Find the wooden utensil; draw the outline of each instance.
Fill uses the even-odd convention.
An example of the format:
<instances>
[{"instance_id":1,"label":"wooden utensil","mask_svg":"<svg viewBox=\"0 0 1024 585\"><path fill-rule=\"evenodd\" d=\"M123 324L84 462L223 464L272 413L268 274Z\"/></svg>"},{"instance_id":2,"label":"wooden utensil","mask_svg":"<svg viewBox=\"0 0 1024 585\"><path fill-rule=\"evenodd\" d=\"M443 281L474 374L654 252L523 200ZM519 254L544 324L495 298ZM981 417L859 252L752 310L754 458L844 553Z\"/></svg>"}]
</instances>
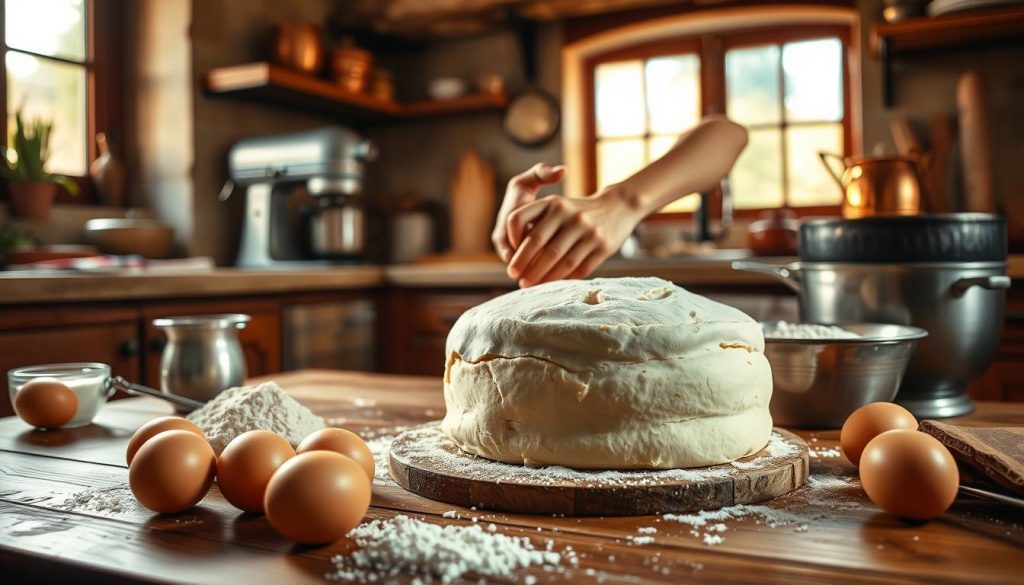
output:
<instances>
[{"instance_id":1,"label":"wooden utensil","mask_svg":"<svg viewBox=\"0 0 1024 585\"><path fill-rule=\"evenodd\" d=\"M453 442L440 436L440 428L435 422L404 432L391 444L390 469L392 477L405 489L428 498L468 507L535 514L562 514L572 516L629 516L717 509L726 506L759 502L783 495L802 485L807 480L809 456L806 443L798 436L777 427L775 431L791 456L771 457L766 449L732 463L683 471L678 473L639 470L616 472L627 477L619 481L608 480L608 472L568 472L561 468L553 472L497 463L462 452ZM578 480L580 475L591 475L593 480Z\"/></svg>"},{"instance_id":2,"label":"wooden utensil","mask_svg":"<svg viewBox=\"0 0 1024 585\"><path fill-rule=\"evenodd\" d=\"M908 118L904 117L897 117L891 122L890 129L899 154L914 161L915 168L921 185L921 205L924 211L937 212L945 207L937 194L931 187L931 182L929 178L934 171L932 153L926 151L922 146Z\"/></svg>"},{"instance_id":3,"label":"wooden utensil","mask_svg":"<svg viewBox=\"0 0 1024 585\"><path fill-rule=\"evenodd\" d=\"M492 255L493 251L489 239L489 235L494 222L496 199L495 181L493 167L474 150L470 149L463 154L449 184L449 212L451 236L449 255L479 257Z\"/></svg>"},{"instance_id":4,"label":"wooden utensil","mask_svg":"<svg viewBox=\"0 0 1024 585\"><path fill-rule=\"evenodd\" d=\"M997 209L993 184L993 175L988 92L985 81L979 72L971 70L965 73L960 77L957 88L957 105L958 105L962 163L964 179L964 206L966 211L994 213Z\"/></svg>"},{"instance_id":5,"label":"wooden utensil","mask_svg":"<svg viewBox=\"0 0 1024 585\"><path fill-rule=\"evenodd\" d=\"M951 160L953 152L955 136L954 123L950 116L943 114L936 114L931 117L929 123L929 132L931 144L931 158L929 171L925 178L927 191L930 195L929 201L932 207L931 211L937 213L944 213L950 211Z\"/></svg>"}]
</instances>

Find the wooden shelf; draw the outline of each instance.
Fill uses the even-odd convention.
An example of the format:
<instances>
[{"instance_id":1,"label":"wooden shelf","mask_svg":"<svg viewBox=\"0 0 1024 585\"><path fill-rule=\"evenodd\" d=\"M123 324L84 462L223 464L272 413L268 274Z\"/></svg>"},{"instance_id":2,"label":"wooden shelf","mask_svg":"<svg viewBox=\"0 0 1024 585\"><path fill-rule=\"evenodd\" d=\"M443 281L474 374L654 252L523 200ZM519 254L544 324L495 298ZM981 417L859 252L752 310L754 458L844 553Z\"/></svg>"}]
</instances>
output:
<instances>
[{"instance_id":1,"label":"wooden shelf","mask_svg":"<svg viewBox=\"0 0 1024 585\"><path fill-rule=\"evenodd\" d=\"M1024 41L1024 5L1018 7L949 14L943 16L919 18L892 23L876 23L871 26L870 45L873 56L879 57L883 44L887 45L888 55L893 56L932 49L975 46L1012 40Z\"/></svg>"},{"instance_id":2,"label":"wooden shelf","mask_svg":"<svg viewBox=\"0 0 1024 585\"><path fill-rule=\"evenodd\" d=\"M503 109L509 101L505 94L476 94L445 100L404 103L382 101L366 94L350 92L329 81L264 62L258 62L210 70L205 77L205 89L208 94L242 98L294 108L309 110L362 122L370 122L403 119L413 119Z\"/></svg>"},{"instance_id":3,"label":"wooden shelf","mask_svg":"<svg viewBox=\"0 0 1024 585\"><path fill-rule=\"evenodd\" d=\"M896 57L932 51L974 47L1004 43L1024 43L1024 6L1013 7L965 12L933 17L918 18L892 23L873 23L870 32L870 48L872 55L882 60L884 102L888 106L894 103L892 61Z\"/></svg>"}]
</instances>

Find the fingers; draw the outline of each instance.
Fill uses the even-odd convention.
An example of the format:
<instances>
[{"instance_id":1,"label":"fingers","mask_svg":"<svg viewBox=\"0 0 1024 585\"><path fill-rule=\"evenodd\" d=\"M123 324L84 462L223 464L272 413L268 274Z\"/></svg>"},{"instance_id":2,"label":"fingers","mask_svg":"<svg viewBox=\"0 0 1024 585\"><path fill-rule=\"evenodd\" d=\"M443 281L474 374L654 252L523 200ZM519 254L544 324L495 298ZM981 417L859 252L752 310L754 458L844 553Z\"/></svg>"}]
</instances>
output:
<instances>
[{"instance_id":1,"label":"fingers","mask_svg":"<svg viewBox=\"0 0 1024 585\"><path fill-rule=\"evenodd\" d=\"M510 278L517 279L521 278L539 254L553 244L552 240L560 230L561 224L560 218L548 209L546 214L542 216L535 222L522 242L516 246L516 250L508 264L507 272ZM568 246L562 242L562 246Z\"/></svg>"},{"instance_id":2,"label":"fingers","mask_svg":"<svg viewBox=\"0 0 1024 585\"><path fill-rule=\"evenodd\" d=\"M542 281L542 277L550 271L573 247L580 238L581 231L578 227L563 224L557 234L545 244L539 245L534 245L532 232L527 238L523 245L513 258L513 264L519 261L521 267L517 266L513 269L518 272L520 286L525 287L532 286Z\"/></svg>"},{"instance_id":3,"label":"fingers","mask_svg":"<svg viewBox=\"0 0 1024 585\"><path fill-rule=\"evenodd\" d=\"M496 223L491 235L491 241L503 262L508 263L522 238L526 223L521 225L513 237L509 232L508 218L515 211L533 202L539 190L543 185L557 183L564 177L565 169L563 165L553 166L543 163L538 163L529 169L515 176L509 181L504 199L498 213Z\"/></svg>"},{"instance_id":4,"label":"fingers","mask_svg":"<svg viewBox=\"0 0 1024 585\"><path fill-rule=\"evenodd\" d=\"M506 221L506 236L508 243L512 250L517 250L523 242L529 224L536 224L548 212L548 208L554 200L553 198L546 198L526 205L510 213ZM554 229L549 236L554 234Z\"/></svg>"},{"instance_id":5,"label":"fingers","mask_svg":"<svg viewBox=\"0 0 1024 585\"><path fill-rule=\"evenodd\" d=\"M533 285L562 279L574 273L597 247L595 242L588 240L577 240L568 253L564 254L547 272L533 279L533 266L530 270L529 274L524 276L519 283L521 287L526 288Z\"/></svg>"},{"instance_id":6,"label":"fingers","mask_svg":"<svg viewBox=\"0 0 1024 585\"><path fill-rule=\"evenodd\" d=\"M515 188L535 191L544 185L560 182L564 176L565 169L564 165L551 166L546 163L538 163L526 171L515 176L509 183L509 189Z\"/></svg>"}]
</instances>

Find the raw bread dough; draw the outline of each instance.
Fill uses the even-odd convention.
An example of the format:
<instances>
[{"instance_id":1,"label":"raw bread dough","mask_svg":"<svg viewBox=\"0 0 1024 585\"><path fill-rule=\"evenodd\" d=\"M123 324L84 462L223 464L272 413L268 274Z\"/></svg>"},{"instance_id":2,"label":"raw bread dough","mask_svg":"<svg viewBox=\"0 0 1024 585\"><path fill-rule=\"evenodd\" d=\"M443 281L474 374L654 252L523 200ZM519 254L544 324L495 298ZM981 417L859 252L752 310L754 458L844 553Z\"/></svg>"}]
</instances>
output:
<instances>
[{"instance_id":1,"label":"raw bread dough","mask_svg":"<svg viewBox=\"0 0 1024 585\"><path fill-rule=\"evenodd\" d=\"M535 466L556 465L586 469L651 469L697 467L727 462L760 451L769 441L773 421L768 411L772 382L760 325L741 311L694 294L659 278L625 278L582 281L558 281L510 293L470 309L459 318L447 339L444 387L447 412L441 428L462 450L494 460Z\"/></svg>"}]
</instances>

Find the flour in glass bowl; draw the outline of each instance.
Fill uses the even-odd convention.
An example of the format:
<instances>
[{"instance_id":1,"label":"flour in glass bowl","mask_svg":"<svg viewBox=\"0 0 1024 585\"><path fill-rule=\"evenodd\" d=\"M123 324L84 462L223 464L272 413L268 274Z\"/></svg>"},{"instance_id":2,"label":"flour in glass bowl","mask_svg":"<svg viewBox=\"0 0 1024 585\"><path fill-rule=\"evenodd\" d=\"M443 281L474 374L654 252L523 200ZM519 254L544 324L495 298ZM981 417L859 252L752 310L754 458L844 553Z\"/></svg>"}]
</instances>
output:
<instances>
[{"instance_id":1,"label":"flour in glass bowl","mask_svg":"<svg viewBox=\"0 0 1024 585\"><path fill-rule=\"evenodd\" d=\"M252 430L267 430L285 438L295 448L307 435L327 427L324 419L314 414L307 408L288 395L275 382L267 382L257 386L233 388L226 390L202 407L189 414L187 418L198 426L205 434L215 452L219 455L231 440L242 433Z\"/></svg>"}]
</instances>

